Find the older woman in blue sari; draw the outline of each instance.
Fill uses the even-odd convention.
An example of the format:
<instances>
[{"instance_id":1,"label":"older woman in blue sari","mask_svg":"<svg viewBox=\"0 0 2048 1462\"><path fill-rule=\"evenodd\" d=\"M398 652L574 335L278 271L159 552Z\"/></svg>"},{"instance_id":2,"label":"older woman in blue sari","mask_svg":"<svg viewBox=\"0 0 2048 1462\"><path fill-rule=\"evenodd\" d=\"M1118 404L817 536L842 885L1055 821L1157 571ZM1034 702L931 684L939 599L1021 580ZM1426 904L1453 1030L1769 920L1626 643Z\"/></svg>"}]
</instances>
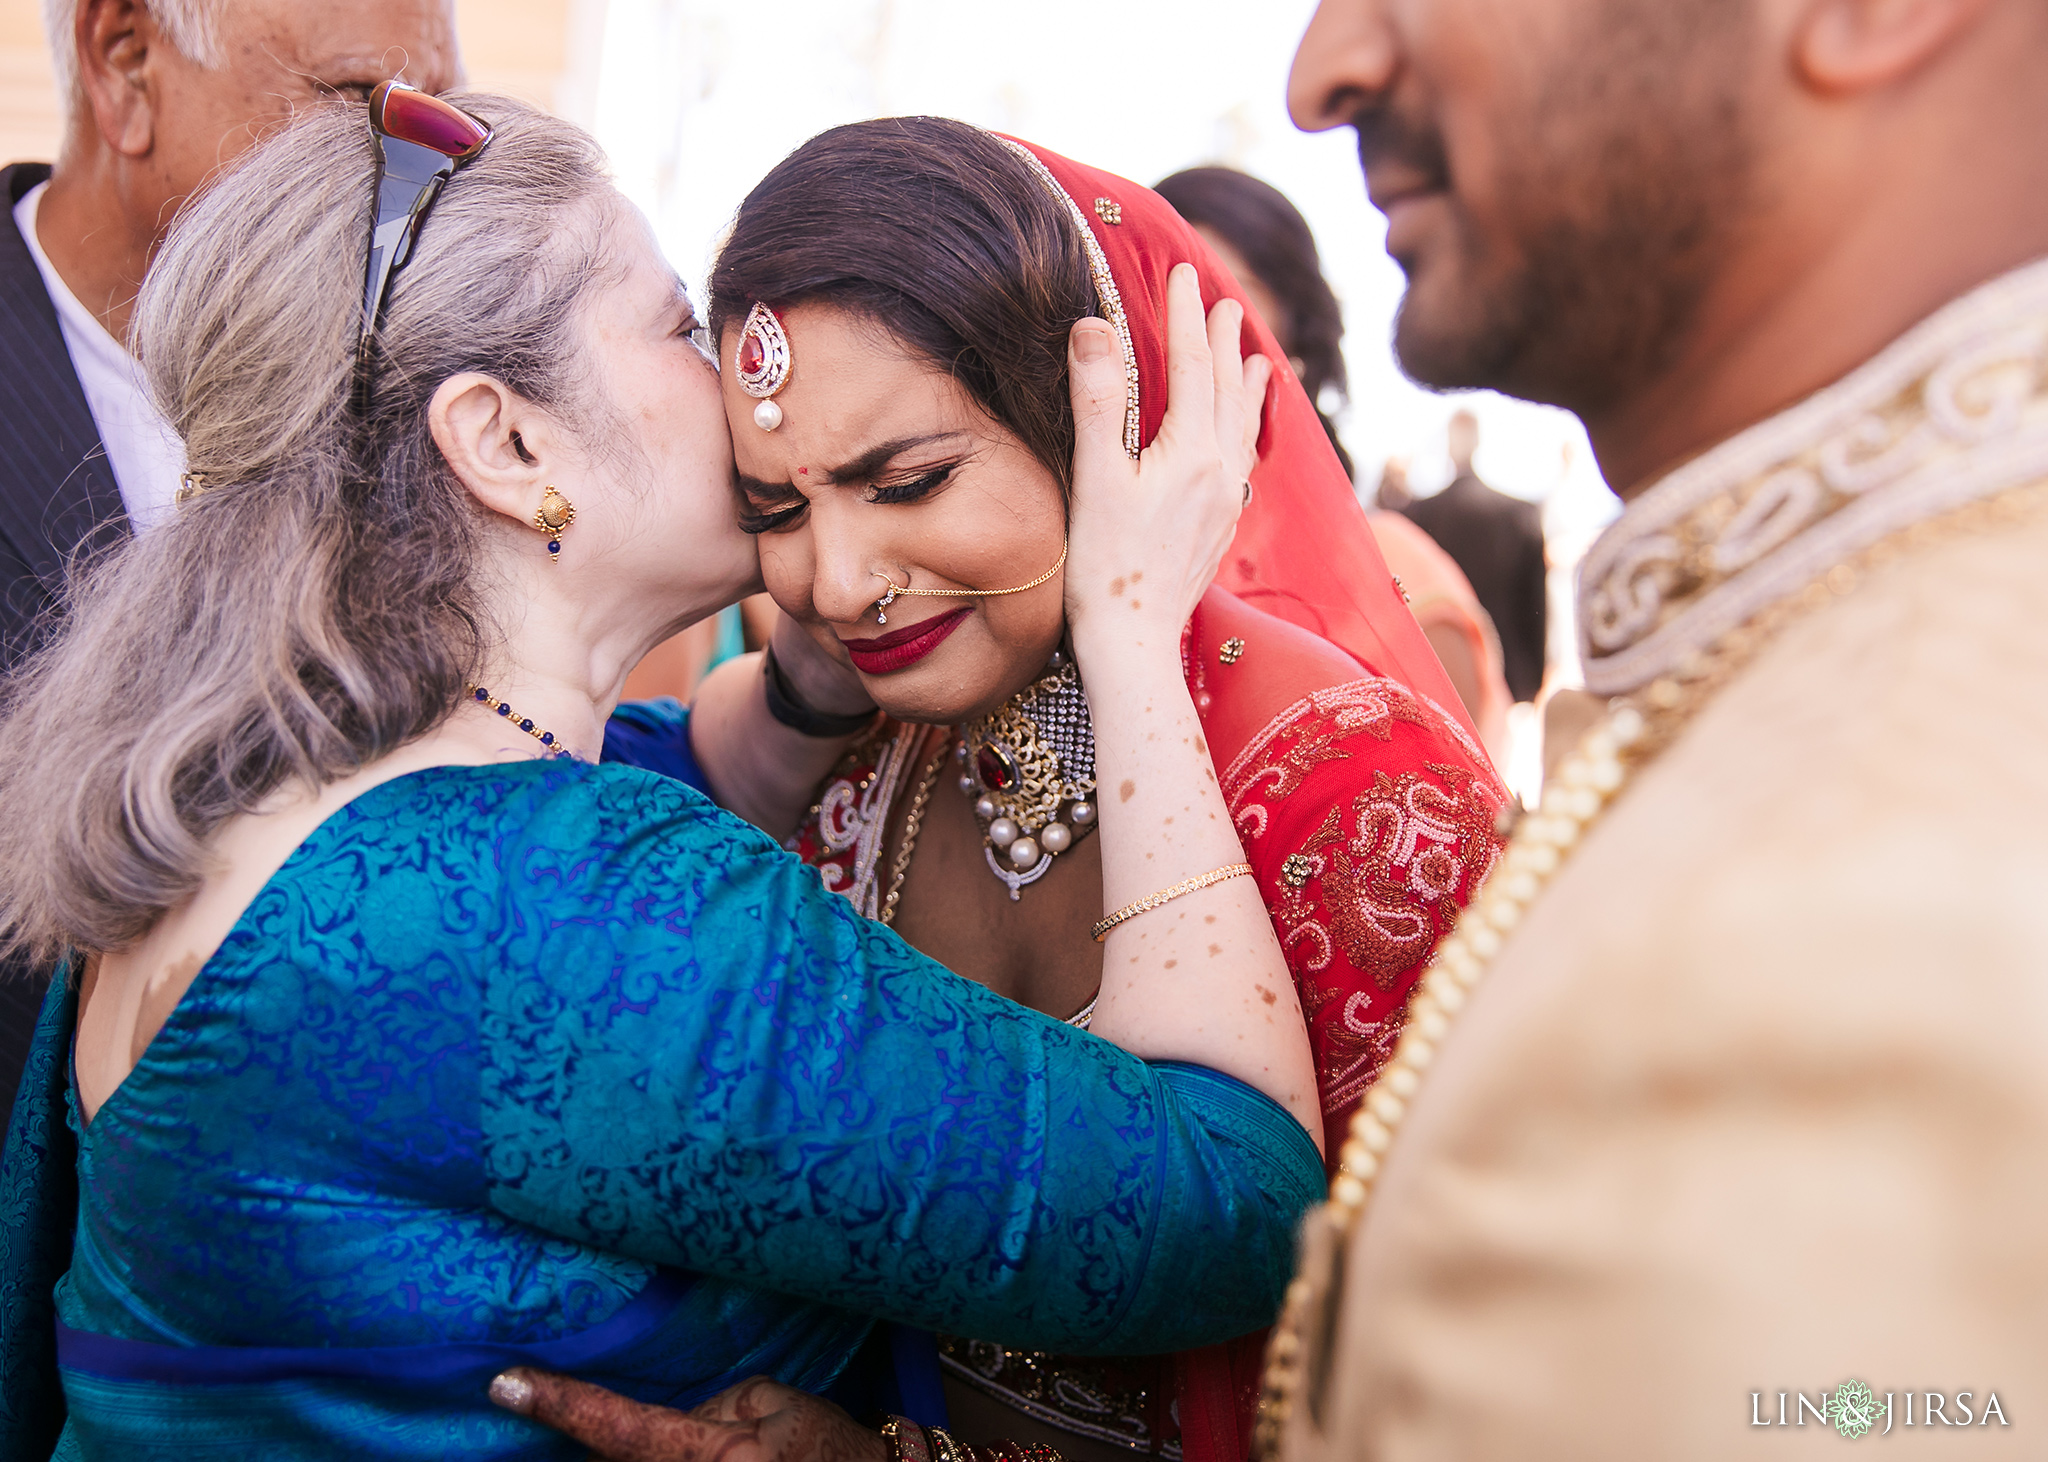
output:
<instances>
[{"instance_id":1,"label":"older woman in blue sari","mask_svg":"<svg viewBox=\"0 0 2048 1462\"><path fill-rule=\"evenodd\" d=\"M1214 786L1178 661L1179 630L1231 533L1264 375L1238 362L1235 306L1204 327L1191 275L1177 290L1173 415L1142 461L1121 451L1122 367L1101 321L1076 327L1072 369L1080 420L1066 583L1072 652L1109 696L1095 704L1107 895L1137 912L1113 928L1091 1035L963 983L854 911L772 841L678 781L598 759L618 685L644 650L757 583L751 541L737 530L716 366L695 346L690 305L581 133L506 100L473 96L465 114L380 91L376 141L359 104L319 110L254 151L189 211L155 263L138 308L138 345L153 388L187 443L194 490L177 515L83 578L61 633L9 691L0 734L0 941L71 960L52 994L9 1142L0 1269L6 1455L549 1458L577 1449L485 1398L493 1374L526 1363L684 1407L758 1372L810 1390L830 1386L878 1317L1067 1351L1162 1352L1235 1335L1267 1320L1289 1271L1292 1223L1319 1190L1314 1081L1284 965ZM832 756L828 666L702 703L689 740L724 799L785 827Z\"/></svg>"}]
</instances>

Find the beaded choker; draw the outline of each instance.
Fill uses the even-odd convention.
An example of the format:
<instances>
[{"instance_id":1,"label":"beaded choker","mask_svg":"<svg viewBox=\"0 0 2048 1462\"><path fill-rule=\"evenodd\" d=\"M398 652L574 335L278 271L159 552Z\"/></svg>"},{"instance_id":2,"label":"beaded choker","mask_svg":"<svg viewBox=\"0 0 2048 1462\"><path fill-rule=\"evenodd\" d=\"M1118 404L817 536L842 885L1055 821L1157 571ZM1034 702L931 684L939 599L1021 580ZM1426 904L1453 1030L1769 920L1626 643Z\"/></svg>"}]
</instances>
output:
<instances>
[{"instance_id":1,"label":"beaded choker","mask_svg":"<svg viewBox=\"0 0 2048 1462\"><path fill-rule=\"evenodd\" d=\"M533 737L555 757L571 758L572 754L566 747L560 744L552 732L537 727L531 718L521 718L509 704L496 699L487 689L473 685L466 685L465 690L473 700L509 720L516 728Z\"/></svg>"}]
</instances>

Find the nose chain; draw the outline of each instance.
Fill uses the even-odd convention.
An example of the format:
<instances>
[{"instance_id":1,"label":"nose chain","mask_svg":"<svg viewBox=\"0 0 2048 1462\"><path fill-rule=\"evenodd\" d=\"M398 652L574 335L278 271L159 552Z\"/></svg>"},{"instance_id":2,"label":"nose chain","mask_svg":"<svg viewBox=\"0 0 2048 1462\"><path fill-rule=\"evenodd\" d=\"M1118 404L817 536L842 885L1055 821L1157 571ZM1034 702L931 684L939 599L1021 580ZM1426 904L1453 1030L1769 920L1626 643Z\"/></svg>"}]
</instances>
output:
<instances>
[{"instance_id":1,"label":"nose chain","mask_svg":"<svg viewBox=\"0 0 2048 1462\"><path fill-rule=\"evenodd\" d=\"M876 601L877 624L887 624L886 611L899 597L946 597L991 598L1026 592L1044 585L1059 573L1068 557L1069 543L1063 539L1062 551L1054 565L1038 577L1025 584L998 590L942 589L919 589L910 587L908 582L899 587L885 573L874 571L873 576L882 577L888 586L887 592Z\"/></svg>"}]
</instances>

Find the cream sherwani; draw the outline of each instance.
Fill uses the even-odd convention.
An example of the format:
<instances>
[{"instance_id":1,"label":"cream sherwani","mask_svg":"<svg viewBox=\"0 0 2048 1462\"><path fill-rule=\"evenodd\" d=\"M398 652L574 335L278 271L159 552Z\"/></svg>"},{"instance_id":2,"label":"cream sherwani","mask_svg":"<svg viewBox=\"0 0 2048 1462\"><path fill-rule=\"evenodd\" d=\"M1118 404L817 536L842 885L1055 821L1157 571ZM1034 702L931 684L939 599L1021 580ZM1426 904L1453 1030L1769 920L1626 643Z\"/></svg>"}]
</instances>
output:
<instances>
[{"instance_id":1,"label":"cream sherwani","mask_svg":"<svg viewBox=\"0 0 2048 1462\"><path fill-rule=\"evenodd\" d=\"M1282 1447L1286 1460L1833 1456L1850 1444L1798 1407L1855 1378L1893 1409L1857 1447L1897 1456L2048 1457L2048 512L2009 490L2048 480L2048 261L1959 300L1836 387L1710 452L1636 500L1589 558L1581 589L1591 689L1612 696L1653 684L1757 611L1799 593L1825 602L1791 619L1621 792L1517 926L1456 1020L1408 1107L1336 1272L1310 1265L1336 1306L1311 1310L1309 1378L1329 1367L1313 1412L1297 1397ZM1808 587L1875 542L1897 551L1841 594ZM1996 528L1956 526L1956 505L1994 499L2009 511Z\"/></svg>"}]
</instances>

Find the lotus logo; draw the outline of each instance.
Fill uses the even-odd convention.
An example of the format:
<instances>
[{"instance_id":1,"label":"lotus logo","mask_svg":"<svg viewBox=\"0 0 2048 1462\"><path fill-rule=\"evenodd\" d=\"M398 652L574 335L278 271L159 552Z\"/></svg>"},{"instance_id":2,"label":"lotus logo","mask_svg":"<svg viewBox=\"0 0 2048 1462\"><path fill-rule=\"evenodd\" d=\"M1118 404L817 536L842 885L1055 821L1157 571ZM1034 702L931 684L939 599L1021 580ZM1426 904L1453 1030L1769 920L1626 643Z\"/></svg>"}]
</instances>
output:
<instances>
[{"instance_id":1,"label":"lotus logo","mask_svg":"<svg viewBox=\"0 0 2048 1462\"><path fill-rule=\"evenodd\" d=\"M1827 1417L1841 1436L1852 1440L1862 1438L1876 1423L1880 1410L1876 1396L1869 1386L1858 1380L1851 1379L1842 1383L1828 1400Z\"/></svg>"}]
</instances>

